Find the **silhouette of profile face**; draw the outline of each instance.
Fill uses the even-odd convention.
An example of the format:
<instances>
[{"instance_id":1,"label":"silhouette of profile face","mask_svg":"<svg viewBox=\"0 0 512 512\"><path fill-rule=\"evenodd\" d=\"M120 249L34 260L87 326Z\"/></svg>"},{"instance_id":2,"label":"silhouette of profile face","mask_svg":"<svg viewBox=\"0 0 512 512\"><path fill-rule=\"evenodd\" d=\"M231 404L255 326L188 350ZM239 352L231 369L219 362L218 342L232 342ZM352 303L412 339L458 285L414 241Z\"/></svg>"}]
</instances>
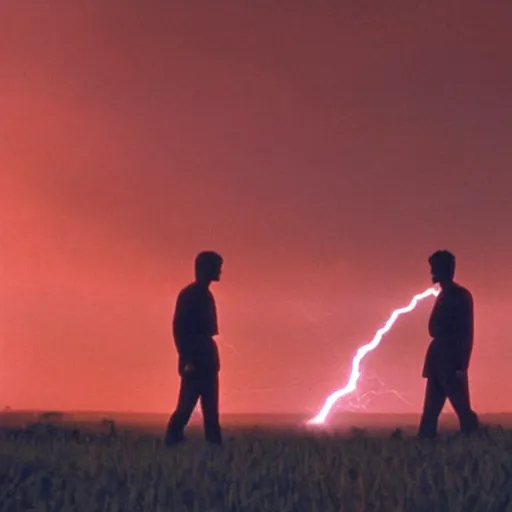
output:
<instances>
[{"instance_id":1,"label":"silhouette of profile face","mask_svg":"<svg viewBox=\"0 0 512 512\"><path fill-rule=\"evenodd\" d=\"M447 250L440 250L431 255L428 260L431 268L431 272L432 282L435 284L441 284L450 282L453 280L455 271L455 256Z\"/></svg>"},{"instance_id":2,"label":"silhouette of profile face","mask_svg":"<svg viewBox=\"0 0 512 512\"><path fill-rule=\"evenodd\" d=\"M203 282L219 281L222 270L223 258L217 253L213 251L203 251L197 255L195 262L195 271L197 280Z\"/></svg>"}]
</instances>

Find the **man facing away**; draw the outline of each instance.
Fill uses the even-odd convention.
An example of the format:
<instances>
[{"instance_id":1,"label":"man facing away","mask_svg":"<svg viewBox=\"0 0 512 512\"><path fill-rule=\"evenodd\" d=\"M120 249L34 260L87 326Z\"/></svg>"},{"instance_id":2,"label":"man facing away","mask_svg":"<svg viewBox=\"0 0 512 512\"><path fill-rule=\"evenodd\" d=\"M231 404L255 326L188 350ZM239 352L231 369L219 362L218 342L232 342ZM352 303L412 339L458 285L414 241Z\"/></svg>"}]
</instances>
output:
<instances>
[{"instance_id":1,"label":"man facing away","mask_svg":"<svg viewBox=\"0 0 512 512\"><path fill-rule=\"evenodd\" d=\"M480 421L471 407L467 374L472 351L474 325L473 314L473 301L471 293L454 281L455 267L455 256L448 251L442 250L431 255L429 261L433 283L440 285L441 291L434 305L429 322L429 333L432 339L426 355L423 371L423 375L427 380L423 412L419 428L419 437L434 438L437 434L438 419L447 397L458 416L461 431L467 434L477 430Z\"/></svg>"},{"instance_id":2,"label":"man facing away","mask_svg":"<svg viewBox=\"0 0 512 512\"><path fill-rule=\"evenodd\" d=\"M195 260L195 281L183 289L178 296L173 321L173 335L179 358L178 369L181 380L177 406L169 421L165 437L166 446L171 446L184 440L184 430L199 399L202 411L205 437L207 441L218 445L222 444L221 431L219 420L219 378L220 365L218 349L213 337L218 334L217 316L215 301L209 287L212 281L219 281L223 259L217 252L205 251L198 254Z\"/></svg>"}]
</instances>

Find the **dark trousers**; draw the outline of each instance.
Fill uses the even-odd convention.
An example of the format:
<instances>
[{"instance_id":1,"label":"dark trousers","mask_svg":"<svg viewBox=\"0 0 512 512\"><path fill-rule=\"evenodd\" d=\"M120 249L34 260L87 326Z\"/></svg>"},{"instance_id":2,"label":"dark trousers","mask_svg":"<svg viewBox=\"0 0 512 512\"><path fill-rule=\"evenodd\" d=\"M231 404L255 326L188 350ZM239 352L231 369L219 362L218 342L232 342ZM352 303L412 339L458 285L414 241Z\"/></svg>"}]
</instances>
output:
<instances>
[{"instance_id":1,"label":"dark trousers","mask_svg":"<svg viewBox=\"0 0 512 512\"><path fill-rule=\"evenodd\" d=\"M189 421L198 400L200 401L203 417L205 439L209 442L220 445L222 442L221 431L219 420L219 380L217 372L198 373L193 372L182 374L177 407L169 421L165 437L165 441L167 445L172 445L184 440L184 430Z\"/></svg>"},{"instance_id":2,"label":"dark trousers","mask_svg":"<svg viewBox=\"0 0 512 512\"><path fill-rule=\"evenodd\" d=\"M478 429L479 421L477 416L471 407L468 380L467 374L460 376L453 374L447 375L443 377L435 374L428 377L427 381L422 418L420 423L418 435L425 438L435 438L437 434L438 420L447 398L450 402L458 417L460 425L460 430L464 433L468 434Z\"/></svg>"}]
</instances>

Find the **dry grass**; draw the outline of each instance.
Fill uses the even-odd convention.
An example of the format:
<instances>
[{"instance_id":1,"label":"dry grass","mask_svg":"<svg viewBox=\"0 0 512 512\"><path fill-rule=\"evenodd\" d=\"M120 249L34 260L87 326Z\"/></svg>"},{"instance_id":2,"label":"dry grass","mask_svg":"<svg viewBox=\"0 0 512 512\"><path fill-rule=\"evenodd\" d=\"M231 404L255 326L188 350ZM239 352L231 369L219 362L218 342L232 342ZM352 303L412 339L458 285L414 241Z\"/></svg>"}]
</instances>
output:
<instances>
[{"instance_id":1,"label":"dry grass","mask_svg":"<svg viewBox=\"0 0 512 512\"><path fill-rule=\"evenodd\" d=\"M362 432L350 438L333 435L276 432L268 435L248 431L228 440L222 448L208 446L199 438L173 450L166 450L156 436L136 437L128 432L110 435L91 434L39 424L24 430L3 431L0 440L0 511L102 511L195 511L206 512L257 511L346 512L357 511L471 512L485 511L512 512L512 432L498 428L484 431L474 437L446 436L434 443L394 435L388 439L367 437Z\"/></svg>"}]
</instances>

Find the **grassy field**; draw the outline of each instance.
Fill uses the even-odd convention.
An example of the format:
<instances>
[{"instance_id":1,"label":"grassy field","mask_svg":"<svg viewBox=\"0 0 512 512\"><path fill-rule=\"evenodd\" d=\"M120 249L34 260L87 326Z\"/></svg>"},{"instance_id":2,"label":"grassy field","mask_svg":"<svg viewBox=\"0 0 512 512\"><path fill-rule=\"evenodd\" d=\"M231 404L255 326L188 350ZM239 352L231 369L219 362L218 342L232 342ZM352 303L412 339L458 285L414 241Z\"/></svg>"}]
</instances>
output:
<instances>
[{"instance_id":1,"label":"grassy field","mask_svg":"<svg viewBox=\"0 0 512 512\"><path fill-rule=\"evenodd\" d=\"M352 436L301 432L244 430L228 436L223 447L207 446L200 437L194 436L184 445L172 450L165 449L157 436L128 433L93 433L39 423L24 429L3 429L0 434L0 511L102 511L199 511L203 512L262 511L319 511L386 511L443 512L512 511L512 431L499 428L487 429L471 438L445 434L436 442L420 442L412 437L404 437L398 432L388 438L367 436L361 431L355 431Z\"/></svg>"}]
</instances>

